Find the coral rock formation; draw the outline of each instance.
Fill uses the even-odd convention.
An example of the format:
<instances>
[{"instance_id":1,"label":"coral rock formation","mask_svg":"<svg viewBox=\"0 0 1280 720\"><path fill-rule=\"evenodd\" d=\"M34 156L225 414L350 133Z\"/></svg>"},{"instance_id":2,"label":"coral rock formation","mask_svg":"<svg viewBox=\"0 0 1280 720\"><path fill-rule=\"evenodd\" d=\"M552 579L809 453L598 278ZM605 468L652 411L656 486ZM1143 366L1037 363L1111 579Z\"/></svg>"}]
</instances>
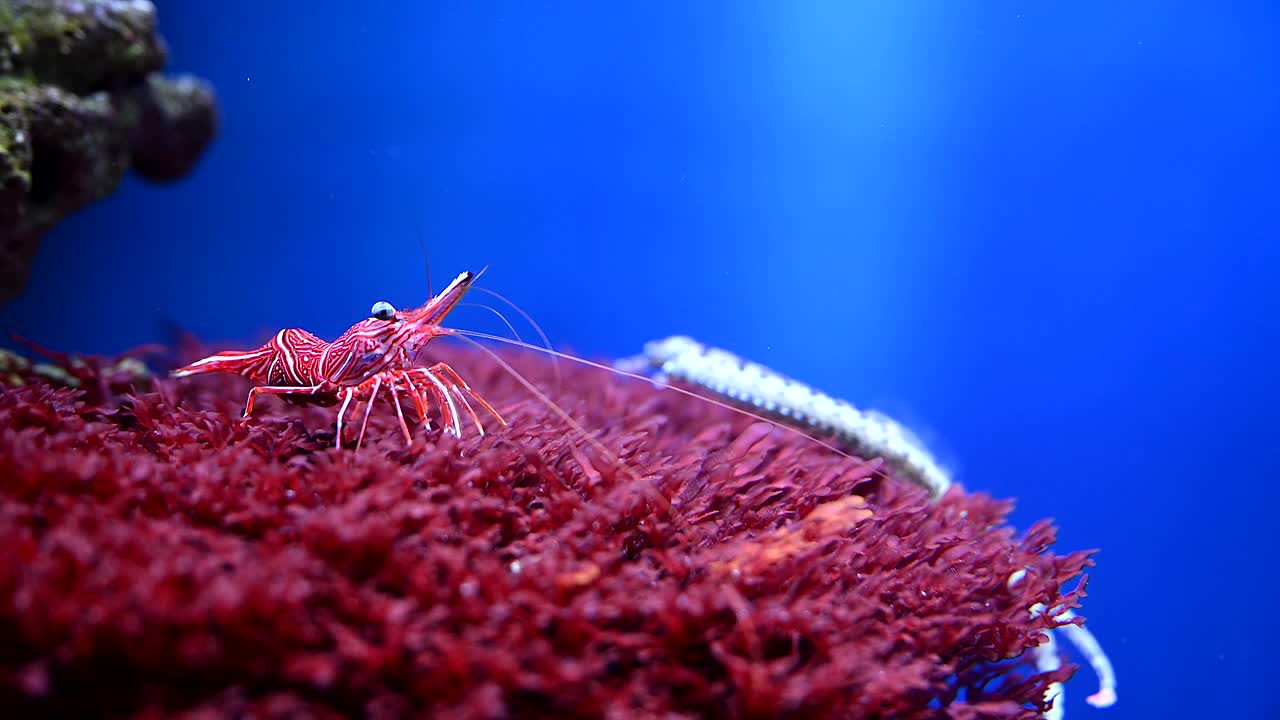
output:
<instances>
[{"instance_id":1,"label":"coral rock formation","mask_svg":"<svg viewBox=\"0 0 1280 720\"><path fill-rule=\"evenodd\" d=\"M170 180L189 172L216 131L216 109L213 93L204 82L188 77L164 78L156 74L167 61L167 49L156 31L155 7L144 0L0 0L0 304L21 291L42 235L67 215L113 192L129 167L151 180Z\"/></svg>"},{"instance_id":2,"label":"coral rock formation","mask_svg":"<svg viewBox=\"0 0 1280 720\"><path fill-rule=\"evenodd\" d=\"M936 504L919 488L880 473L881 463L838 456L795 435L642 383L569 367L556 399L616 457L592 449L490 362L460 354L449 358L511 421L496 433L457 439L418 427L414 446L405 449L390 406L376 407L364 449L332 448L334 410L267 402L246 426L237 422L248 385L234 377L208 377L129 388L129 374L95 382L120 362L73 360L81 389L69 389L10 361L6 371L23 382L0 383L0 640L0 705L12 713L298 717L649 717L1038 718L1046 685L1069 677L1071 667L1038 675L1025 658L1055 621L1029 608L1075 606L1082 592L1062 590L1089 564L1087 554L1052 555L1053 528L1040 522L1020 537L1004 523L1011 504L953 488ZM554 376L531 358L508 359L548 388Z\"/></svg>"}]
</instances>

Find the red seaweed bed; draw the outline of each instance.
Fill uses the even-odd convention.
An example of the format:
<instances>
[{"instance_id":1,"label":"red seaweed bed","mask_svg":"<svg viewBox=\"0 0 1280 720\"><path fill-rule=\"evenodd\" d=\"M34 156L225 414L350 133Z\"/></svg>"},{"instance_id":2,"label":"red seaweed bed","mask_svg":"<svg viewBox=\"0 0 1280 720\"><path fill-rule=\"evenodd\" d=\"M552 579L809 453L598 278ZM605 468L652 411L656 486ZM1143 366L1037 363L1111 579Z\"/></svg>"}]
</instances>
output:
<instances>
[{"instance_id":1,"label":"red seaweed bed","mask_svg":"<svg viewBox=\"0 0 1280 720\"><path fill-rule=\"evenodd\" d=\"M249 384L227 377L129 382L129 374L101 359L66 365L82 387L70 390L27 368L10 369L0 389L0 702L7 716L370 717L650 717L1037 718L1047 682L1066 679L1074 668L1037 676L1022 656L1053 622L1027 612L1034 603L1075 605L1080 592L1060 592L1089 562L1086 553L1052 556L1053 528L1043 521L1020 537L1004 523L1011 503L954 489L936 506L909 483L881 476L878 463L840 457L799 436L654 386L568 366L554 398L623 461L623 468L574 433L489 361L456 352L455 367L511 421L481 439L470 427L461 441L415 427L415 444L406 450L389 403L378 404L363 449L333 449L334 408L297 408L267 397L247 427L236 424ZM553 389L555 380L540 357L506 356L538 384ZM1008 589L1009 575L1025 567L1026 580Z\"/></svg>"}]
</instances>

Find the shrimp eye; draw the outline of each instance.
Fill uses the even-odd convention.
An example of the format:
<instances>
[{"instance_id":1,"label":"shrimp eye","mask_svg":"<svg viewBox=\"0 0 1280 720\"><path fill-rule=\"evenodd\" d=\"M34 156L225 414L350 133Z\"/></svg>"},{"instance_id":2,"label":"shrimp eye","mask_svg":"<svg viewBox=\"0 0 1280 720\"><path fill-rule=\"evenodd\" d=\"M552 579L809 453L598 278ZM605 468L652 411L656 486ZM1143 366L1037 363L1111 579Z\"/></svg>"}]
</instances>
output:
<instances>
[{"instance_id":1,"label":"shrimp eye","mask_svg":"<svg viewBox=\"0 0 1280 720\"><path fill-rule=\"evenodd\" d=\"M385 321L390 321L394 319L396 311L395 307L389 303L384 301L379 301L372 306L371 315L374 318Z\"/></svg>"}]
</instances>

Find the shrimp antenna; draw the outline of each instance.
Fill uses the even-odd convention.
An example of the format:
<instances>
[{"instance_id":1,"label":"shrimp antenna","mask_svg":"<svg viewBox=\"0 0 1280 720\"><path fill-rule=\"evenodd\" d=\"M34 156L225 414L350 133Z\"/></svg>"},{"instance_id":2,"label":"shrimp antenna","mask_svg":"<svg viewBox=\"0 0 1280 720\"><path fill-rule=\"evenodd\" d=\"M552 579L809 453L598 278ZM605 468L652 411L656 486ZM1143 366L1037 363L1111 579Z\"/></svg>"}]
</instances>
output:
<instances>
[{"instance_id":1,"label":"shrimp antenna","mask_svg":"<svg viewBox=\"0 0 1280 720\"><path fill-rule=\"evenodd\" d=\"M510 321L498 310L486 304L480 303L459 303L458 307L473 307L485 310L491 313L500 319L512 334L517 341L524 342L523 339Z\"/></svg>"},{"instance_id":2,"label":"shrimp antenna","mask_svg":"<svg viewBox=\"0 0 1280 720\"><path fill-rule=\"evenodd\" d=\"M424 236L420 223L416 228L417 232L417 240L424 258L424 270L428 287L428 297L434 297L434 293L432 289L432 285L428 251L425 243Z\"/></svg>"},{"instance_id":3,"label":"shrimp antenna","mask_svg":"<svg viewBox=\"0 0 1280 720\"><path fill-rule=\"evenodd\" d=\"M549 350L501 336L474 331L449 328L448 333L466 341L488 352L493 358L498 359L490 350L468 338L478 338L548 353L548 355L602 370L621 376L652 383L654 379L640 374L619 369L569 354L553 350ZM701 401L742 414L813 442L847 459L865 461L865 459L856 457L796 427L781 423L745 408L715 399L669 383L664 388Z\"/></svg>"},{"instance_id":4,"label":"shrimp antenna","mask_svg":"<svg viewBox=\"0 0 1280 720\"><path fill-rule=\"evenodd\" d=\"M473 286L473 290L480 291L497 299L515 311L534 329L542 343L542 348L550 352L553 350L550 340L541 327L533 319L530 315L516 304L498 293L486 288ZM555 388L558 393L562 387L562 376L557 356L550 354L555 380ZM523 341L515 330L511 328L517 339Z\"/></svg>"},{"instance_id":5,"label":"shrimp antenna","mask_svg":"<svg viewBox=\"0 0 1280 720\"><path fill-rule=\"evenodd\" d=\"M450 329L450 333L479 350L497 364L536 398L576 432L620 472L639 486L643 494L660 510L680 525L693 529L684 515L660 490L637 475L612 451L571 416L494 351L468 336L485 337L537 349L533 346L506 338L468 331L464 332Z\"/></svg>"}]
</instances>

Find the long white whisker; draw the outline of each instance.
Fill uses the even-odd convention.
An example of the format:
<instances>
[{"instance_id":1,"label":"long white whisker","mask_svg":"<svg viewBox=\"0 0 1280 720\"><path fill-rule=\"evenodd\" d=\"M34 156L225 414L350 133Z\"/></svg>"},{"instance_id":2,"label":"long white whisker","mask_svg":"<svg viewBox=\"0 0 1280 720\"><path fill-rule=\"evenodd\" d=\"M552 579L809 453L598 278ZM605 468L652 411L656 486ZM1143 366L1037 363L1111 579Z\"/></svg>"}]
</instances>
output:
<instances>
[{"instance_id":1,"label":"long white whisker","mask_svg":"<svg viewBox=\"0 0 1280 720\"><path fill-rule=\"evenodd\" d=\"M546 353L552 356L609 372L621 376L652 383L653 379L640 374L630 372L548 348L543 348L515 341L504 337L476 331L448 328L449 333L462 339L479 338L512 345ZM838 448L795 427L781 423L745 408L725 402L673 385L664 385L665 388L710 404L742 414L807 439L845 458L861 460ZM491 353L488 349L472 341L476 345Z\"/></svg>"},{"instance_id":2,"label":"long white whisker","mask_svg":"<svg viewBox=\"0 0 1280 720\"><path fill-rule=\"evenodd\" d=\"M522 338L511 322L499 311L491 306L480 303L459 303L458 307L472 307L486 310L498 317L506 326L519 342L524 342Z\"/></svg>"},{"instance_id":3,"label":"long white whisker","mask_svg":"<svg viewBox=\"0 0 1280 720\"><path fill-rule=\"evenodd\" d=\"M417 229L417 239L424 258L424 272L426 277L428 289L428 297L433 297L432 286L429 257L422 230L420 225Z\"/></svg>"},{"instance_id":4,"label":"long white whisker","mask_svg":"<svg viewBox=\"0 0 1280 720\"><path fill-rule=\"evenodd\" d=\"M597 449L604 453L609 460L615 463L625 471L625 466L619 458L557 404L495 352L463 334L457 331L451 331L461 340L478 348L507 372L553 412L580 434Z\"/></svg>"},{"instance_id":5,"label":"long white whisker","mask_svg":"<svg viewBox=\"0 0 1280 720\"><path fill-rule=\"evenodd\" d=\"M683 515L677 511L670 501L656 488L638 478L622 460L558 405L495 352L473 339L462 334L457 334L458 339L476 347L506 371L549 409L576 431L622 473L641 487L645 494L656 502L669 517L683 519Z\"/></svg>"},{"instance_id":6,"label":"long white whisker","mask_svg":"<svg viewBox=\"0 0 1280 720\"><path fill-rule=\"evenodd\" d=\"M535 331L541 340L543 349L551 351L552 347L550 340L538 323L536 323L530 315L516 304L497 292L481 287L473 286L472 290L484 293L496 298L518 313ZM557 359L552 354L553 371L555 378L555 387L558 392L562 384L562 378ZM519 336L513 329L513 334Z\"/></svg>"}]
</instances>

